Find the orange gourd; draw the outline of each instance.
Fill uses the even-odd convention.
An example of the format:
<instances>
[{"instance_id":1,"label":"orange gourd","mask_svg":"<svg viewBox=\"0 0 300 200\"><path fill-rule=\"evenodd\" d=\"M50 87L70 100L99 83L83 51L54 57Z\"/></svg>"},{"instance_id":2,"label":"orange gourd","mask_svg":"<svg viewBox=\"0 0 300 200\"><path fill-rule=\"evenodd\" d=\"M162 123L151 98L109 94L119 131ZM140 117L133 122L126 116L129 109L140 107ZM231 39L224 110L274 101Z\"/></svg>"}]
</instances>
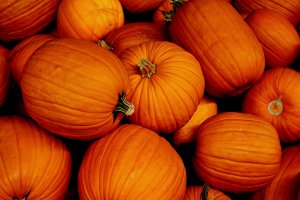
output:
<instances>
[{"instance_id":1,"label":"orange gourd","mask_svg":"<svg viewBox=\"0 0 300 200\"><path fill-rule=\"evenodd\" d=\"M0 199L29 200L36 199L63 200L66 192L68 188L71 176L71 154L63 142L46 132L27 119L16 116L0 117L0 150L1 154L0 171Z\"/></svg>"},{"instance_id":2,"label":"orange gourd","mask_svg":"<svg viewBox=\"0 0 300 200\"><path fill-rule=\"evenodd\" d=\"M6 0L0 2L0 40L7 42L21 40L25 38L33 35L39 32L53 21L56 15L60 0L9 0L11 1Z\"/></svg>"},{"instance_id":3,"label":"orange gourd","mask_svg":"<svg viewBox=\"0 0 300 200\"><path fill-rule=\"evenodd\" d=\"M152 199L167 200L182 200L186 187L186 171L183 163L180 157L172 146L163 138L156 133L150 130L140 126L131 124L126 124L118 127L110 134L94 142L87 150L83 158L80 168L78 178L78 189L80 200L87 200L93 199L102 200L125 199L135 200L139 199L148 200Z\"/></svg>"},{"instance_id":4,"label":"orange gourd","mask_svg":"<svg viewBox=\"0 0 300 200\"><path fill-rule=\"evenodd\" d=\"M163 1L164 0L153 0L149 1L139 0L120 0L121 3L123 7L127 12L136 14L137 13L143 13L151 11L158 7Z\"/></svg>"},{"instance_id":5,"label":"orange gourd","mask_svg":"<svg viewBox=\"0 0 300 200\"><path fill-rule=\"evenodd\" d=\"M200 200L204 199L201 197L204 196L203 193L203 189L206 187L200 186L188 186L185 193L185 198L184 196L183 200ZM209 187L207 190L207 199L205 200L231 200L231 198L226 195L222 192L220 191Z\"/></svg>"},{"instance_id":6,"label":"orange gourd","mask_svg":"<svg viewBox=\"0 0 300 200\"><path fill-rule=\"evenodd\" d=\"M5 47L0 45L0 107L5 103L7 96L9 87L10 77L10 72L7 60L8 60L8 56L9 50Z\"/></svg>"},{"instance_id":7,"label":"orange gourd","mask_svg":"<svg viewBox=\"0 0 300 200\"><path fill-rule=\"evenodd\" d=\"M196 140L197 144L193 161L193 165L196 173L202 180L213 187L223 191L238 193L243 193L256 191L265 187L272 181L279 171L281 158L281 148L279 138L275 128L270 124L261 118L255 115L235 112L225 112L213 116L203 122L197 130Z\"/></svg>"},{"instance_id":8,"label":"orange gourd","mask_svg":"<svg viewBox=\"0 0 300 200\"><path fill-rule=\"evenodd\" d=\"M297 58L300 48L300 38L295 27L286 18L275 11L266 9L259 9L250 13L245 19L247 23L251 28L260 42L262 44L266 61L266 65L270 67L289 67L293 61Z\"/></svg>"},{"instance_id":9,"label":"orange gourd","mask_svg":"<svg viewBox=\"0 0 300 200\"><path fill-rule=\"evenodd\" d=\"M292 69L288 68L276 68L266 71L265 73L258 83L253 86L246 94L243 101L243 112L257 115L263 118L273 125L276 129L282 142L286 142L286 143L298 141L300 138L300 127L299 123L300 113L299 114L300 106L300 73Z\"/></svg>"},{"instance_id":10,"label":"orange gourd","mask_svg":"<svg viewBox=\"0 0 300 200\"><path fill-rule=\"evenodd\" d=\"M111 31L115 29L124 25L124 15L123 10L121 4L119 0L62 0L59 7L57 15L57 35L62 38L69 38L84 39L92 41L97 42L105 36Z\"/></svg>"},{"instance_id":11,"label":"orange gourd","mask_svg":"<svg viewBox=\"0 0 300 200\"><path fill-rule=\"evenodd\" d=\"M130 115L133 111L133 105L126 101L126 92L129 82L128 76L122 62L111 52L89 41L74 39L55 39L46 43L35 51L26 64L21 81L21 86L22 94L26 111L39 125L53 133L66 138L86 140L94 139L102 136L108 133L117 126L124 115Z\"/></svg>"},{"instance_id":12,"label":"orange gourd","mask_svg":"<svg viewBox=\"0 0 300 200\"><path fill-rule=\"evenodd\" d=\"M135 107L135 111L132 115L128 117L131 122L145 127L161 133L171 133L185 125L196 110L202 98L204 90L204 80L201 68L199 62L190 53L173 43L165 41L148 41L138 45L130 47L123 51L119 56L129 74L130 84L128 91L128 100L133 103Z\"/></svg>"},{"instance_id":13,"label":"orange gourd","mask_svg":"<svg viewBox=\"0 0 300 200\"><path fill-rule=\"evenodd\" d=\"M265 65L265 61L262 47L253 32L237 11L233 7L229 2L217 0L188 0L183 6L178 9L173 17L169 27L170 37L172 41L178 44L193 54L201 64L206 83L206 91L210 94L217 97L224 97L233 96L242 93L249 88L260 78L263 73Z\"/></svg>"}]
</instances>

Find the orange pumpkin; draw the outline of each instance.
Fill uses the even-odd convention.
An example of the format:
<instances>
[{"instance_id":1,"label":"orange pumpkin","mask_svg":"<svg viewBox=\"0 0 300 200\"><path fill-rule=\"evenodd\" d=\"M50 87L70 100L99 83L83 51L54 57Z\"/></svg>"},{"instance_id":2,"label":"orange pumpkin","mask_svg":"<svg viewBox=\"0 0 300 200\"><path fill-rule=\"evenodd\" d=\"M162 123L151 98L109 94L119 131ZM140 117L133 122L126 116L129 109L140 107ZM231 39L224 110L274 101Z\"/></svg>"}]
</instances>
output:
<instances>
[{"instance_id":1,"label":"orange pumpkin","mask_svg":"<svg viewBox=\"0 0 300 200\"><path fill-rule=\"evenodd\" d=\"M266 9L259 9L250 13L245 19L245 20L252 29L260 42L262 44L266 61L266 65L270 67L289 67L293 61L297 58L300 48L300 38L296 29L286 18L275 11Z\"/></svg>"},{"instance_id":2,"label":"orange pumpkin","mask_svg":"<svg viewBox=\"0 0 300 200\"><path fill-rule=\"evenodd\" d=\"M234 0L234 5L237 10L242 13L248 13L253 11L257 9L264 8L276 11L278 12L287 18L292 24L296 25L299 23L300 17L300 1L298 0Z\"/></svg>"},{"instance_id":3,"label":"orange pumpkin","mask_svg":"<svg viewBox=\"0 0 300 200\"><path fill-rule=\"evenodd\" d=\"M139 0L120 0L121 3L124 9L130 13L143 13L154 10L156 8L164 1L162 0L153 0L149 1Z\"/></svg>"},{"instance_id":4,"label":"orange pumpkin","mask_svg":"<svg viewBox=\"0 0 300 200\"><path fill-rule=\"evenodd\" d=\"M56 14L60 1L61 0L13 0L11 1L2 1L0 4L0 40L7 42L24 39L35 34L41 30L53 21L56 16Z\"/></svg>"},{"instance_id":5,"label":"orange pumpkin","mask_svg":"<svg viewBox=\"0 0 300 200\"><path fill-rule=\"evenodd\" d=\"M9 69L7 59L8 61L8 54L9 50L5 47L0 45L0 107L5 103L8 91L9 85L10 75L10 71Z\"/></svg>"},{"instance_id":6,"label":"orange pumpkin","mask_svg":"<svg viewBox=\"0 0 300 200\"><path fill-rule=\"evenodd\" d=\"M188 122L181 128L175 131L172 137L172 140L175 145L178 146L183 143L189 142L193 142L195 139L194 134L196 130L200 125L203 122L210 117L216 114L217 114L218 109L217 108L217 103L212 99L208 97L204 96L200 102L195 112Z\"/></svg>"},{"instance_id":7,"label":"orange pumpkin","mask_svg":"<svg viewBox=\"0 0 300 200\"><path fill-rule=\"evenodd\" d=\"M202 200L203 188L205 188L206 187L198 186L188 186L185 193L185 198L184 196L183 200ZM231 200L231 198L226 195L222 192L218 190L212 188L208 188L207 195L207 196L206 200Z\"/></svg>"},{"instance_id":8,"label":"orange pumpkin","mask_svg":"<svg viewBox=\"0 0 300 200\"><path fill-rule=\"evenodd\" d=\"M20 42L14 47L10 53L9 58L9 65L11 70L12 76L15 82L19 87L20 83L21 77L26 63L35 50L37 49L45 43L50 40L54 39L54 37L50 35L46 34L38 34L27 38Z\"/></svg>"},{"instance_id":9,"label":"orange pumpkin","mask_svg":"<svg viewBox=\"0 0 300 200\"><path fill-rule=\"evenodd\" d=\"M234 112L225 112L213 116L203 122L197 130L196 140L197 142L193 163L196 174L204 181L213 187L223 191L238 193L242 193L256 191L267 186L277 174L280 168L281 154L281 148L279 138L275 128L270 124L261 118L257 116L249 114Z\"/></svg>"},{"instance_id":10,"label":"orange pumpkin","mask_svg":"<svg viewBox=\"0 0 300 200\"><path fill-rule=\"evenodd\" d=\"M133 22L131 23L125 24L125 25L117 29L110 32L105 39L106 40L101 40L98 44L103 47L107 48L113 52L118 56L119 56L122 51L131 46L133 46L149 40L167 40L167 36L166 29L156 24L148 22Z\"/></svg>"},{"instance_id":11,"label":"orange pumpkin","mask_svg":"<svg viewBox=\"0 0 300 200\"><path fill-rule=\"evenodd\" d=\"M111 52L89 41L74 39L55 39L46 43L35 51L26 64L21 81L21 88L26 112L41 126L53 133L66 138L88 140L93 139L104 135L108 133L118 125L124 114L129 115L133 112L133 105L126 101L126 92L129 82L128 76L122 62Z\"/></svg>"},{"instance_id":12,"label":"orange pumpkin","mask_svg":"<svg viewBox=\"0 0 300 200\"><path fill-rule=\"evenodd\" d=\"M0 117L0 150L1 154L0 171L0 199L24 199L22 200L40 199L63 200L69 184L71 175L71 155L64 143L47 133L30 121L17 116L12 116L8 117Z\"/></svg>"},{"instance_id":13,"label":"orange pumpkin","mask_svg":"<svg viewBox=\"0 0 300 200\"><path fill-rule=\"evenodd\" d=\"M217 0L190 0L181 7L176 12L170 24L170 36L171 40L180 45L194 55L201 64L206 83L206 91L210 94L217 97L224 97L233 96L241 93L249 88L260 78L264 71L265 61L262 47L253 32L241 16L232 6L229 2Z\"/></svg>"},{"instance_id":14,"label":"orange pumpkin","mask_svg":"<svg viewBox=\"0 0 300 200\"><path fill-rule=\"evenodd\" d=\"M299 123L300 113L299 114L300 106L300 73L292 69L288 68L276 68L267 70L259 82L250 89L246 94L243 101L243 112L257 115L263 118L273 125L276 129L282 142L294 142L300 140L300 127Z\"/></svg>"},{"instance_id":15,"label":"orange pumpkin","mask_svg":"<svg viewBox=\"0 0 300 200\"><path fill-rule=\"evenodd\" d=\"M148 41L138 45L130 47L123 51L119 57L122 61L129 75L130 83L128 94L128 99L135 105L135 112L128 119L133 123L138 124L157 132L166 133L171 133L185 125L196 110L202 98L204 90L204 80L201 68L199 62L191 54L175 44L165 41Z\"/></svg>"},{"instance_id":16,"label":"orange pumpkin","mask_svg":"<svg viewBox=\"0 0 300 200\"><path fill-rule=\"evenodd\" d=\"M124 15L123 10L121 4L118 0L62 0L59 7L57 15L57 36L64 38L69 38L84 39L92 41L97 42L105 36L111 31L119 27L123 26L124 22Z\"/></svg>"},{"instance_id":17,"label":"orange pumpkin","mask_svg":"<svg viewBox=\"0 0 300 200\"><path fill-rule=\"evenodd\" d=\"M300 145L295 145L286 147L283 151L281 165L279 173L275 177L271 183L271 184L262 190L257 192L252 195L251 200L290 200L297 199L297 192L300 191L300 169L299 165L300 161Z\"/></svg>"},{"instance_id":18,"label":"orange pumpkin","mask_svg":"<svg viewBox=\"0 0 300 200\"><path fill-rule=\"evenodd\" d=\"M80 200L87 200L94 199L101 200L124 199L136 200L141 199L146 200L150 199L169 200L182 200L186 187L186 171L183 163L180 157L172 146L162 137L150 130L140 126L131 124L127 124L118 127L110 134L92 143L84 155L80 168L78 178L78 189Z\"/></svg>"}]
</instances>

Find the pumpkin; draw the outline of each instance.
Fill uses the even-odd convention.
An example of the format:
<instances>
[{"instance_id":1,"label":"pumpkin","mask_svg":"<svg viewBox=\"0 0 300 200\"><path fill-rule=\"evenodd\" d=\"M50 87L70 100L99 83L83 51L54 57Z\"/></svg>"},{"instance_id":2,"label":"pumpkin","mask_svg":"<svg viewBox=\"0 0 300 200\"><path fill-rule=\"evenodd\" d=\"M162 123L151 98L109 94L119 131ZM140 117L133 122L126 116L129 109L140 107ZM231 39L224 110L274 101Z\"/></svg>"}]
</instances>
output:
<instances>
[{"instance_id":1,"label":"pumpkin","mask_svg":"<svg viewBox=\"0 0 300 200\"><path fill-rule=\"evenodd\" d=\"M206 92L215 97L223 98L236 95L242 93L249 88L260 78L263 73L265 65L265 61L262 47L253 32L237 11L233 7L229 2L217 0L188 0L183 6L178 9L173 17L169 29L171 40L193 54L201 64L206 83Z\"/></svg>"},{"instance_id":2,"label":"pumpkin","mask_svg":"<svg viewBox=\"0 0 300 200\"><path fill-rule=\"evenodd\" d=\"M150 130L140 126L132 124L126 124L118 127L112 131L109 135L97 140L89 146L84 156L79 170L78 179L78 192L81 200L87 199L108 200L127 199L134 200L141 199L146 200L150 199L169 200L182 200L186 187L186 171L183 162L178 154L172 146L162 137Z\"/></svg>"},{"instance_id":3,"label":"pumpkin","mask_svg":"<svg viewBox=\"0 0 300 200\"><path fill-rule=\"evenodd\" d=\"M183 143L189 142L193 142L195 139L194 134L196 130L200 125L203 122L210 117L216 114L218 110L216 101L206 96L204 96L200 102L195 112L188 122L181 128L175 131L172 137L172 140L176 147Z\"/></svg>"},{"instance_id":4,"label":"pumpkin","mask_svg":"<svg viewBox=\"0 0 300 200\"><path fill-rule=\"evenodd\" d=\"M2 1L0 4L0 40L7 42L21 40L25 38L33 35L39 32L53 21L56 15L60 0L15 0L11 1Z\"/></svg>"},{"instance_id":5,"label":"pumpkin","mask_svg":"<svg viewBox=\"0 0 300 200\"><path fill-rule=\"evenodd\" d=\"M0 45L0 107L5 103L8 91L9 85L10 75L10 71L9 69L7 59L8 61L8 56L9 50L5 47Z\"/></svg>"},{"instance_id":6,"label":"pumpkin","mask_svg":"<svg viewBox=\"0 0 300 200\"><path fill-rule=\"evenodd\" d=\"M282 158L280 170L271 183L271 184L262 190L254 193L251 198L251 200L274 200L274 199L278 200L297 199L297 192L300 191L300 170L299 166L300 160L300 145L295 145L289 146L284 149L282 154Z\"/></svg>"},{"instance_id":7,"label":"pumpkin","mask_svg":"<svg viewBox=\"0 0 300 200\"><path fill-rule=\"evenodd\" d=\"M245 20L252 29L259 40L263 47L265 57L266 61L266 65L270 67L289 67L293 61L297 58L300 48L300 38L296 29L286 18L275 11L266 9L259 9L252 12L247 16Z\"/></svg>"},{"instance_id":8,"label":"pumpkin","mask_svg":"<svg viewBox=\"0 0 300 200\"><path fill-rule=\"evenodd\" d=\"M221 191L217 190L213 188L198 185L196 186L189 186L186 188L185 197L184 196L183 200L202 200L203 198L202 198L205 194L205 190L206 190L207 196L207 198L204 198L204 199L209 200L230 200L232 199ZM207 189L205 189L206 187Z\"/></svg>"},{"instance_id":9,"label":"pumpkin","mask_svg":"<svg viewBox=\"0 0 300 200\"><path fill-rule=\"evenodd\" d=\"M28 200L35 199L63 200L69 184L71 175L71 155L69 151L62 141L47 133L39 127L27 119L16 116L0 117L0 150L1 154L0 171L0 199Z\"/></svg>"},{"instance_id":10,"label":"pumpkin","mask_svg":"<svg viewBox=\"0 0 300 200\"><path fill-rule=\"evenodd\" d=\"M130 83L128 91L128 100L134 104L135 108L135 112L131 115L127 117L131 123L138 124L145 127L160 133L171 133L185 125L196 110L203 96L204 88L204 80L200 64L194 57L194 56L177 45L173 43L165 41L148 41L128 48L122 52L119 56L125 67L129 75Z\"/></svg>"},{"instance_id":11,"label":"pumpkin","mask_svg":"<svg viewBox=\"0 0 300 200\"><path fill-rule=\"evenodd\" d=\"M242 13L248 13L257 9L264 8L276 11L287 18L292 24L296 25L299 23L300 17L300 1L298 0L235 0L233 4L238 11Z\"/></svg>"},{"instance_id":12,"label":"pumpkin","mask_svg":"<svg viewBox=\"0 0 300 200\"><path fill-rule=\"evenodd\" d=\"M92 41L97 42L105 36L111 31L115 29L124 25L124 15L122 7L119 0L62 0L59 7L57 15L57 35L62 38L67 38L84 39Z\"/></svg>"},{"instance_id":13,"label":"pumpkin","mask_svg":"<svg viewBox=\"0 0 300 200\"><path fill-rule=\"evenodd\" d=\"M121 3L123 7L127 12L136 14L139 13L143 13L154 10L156 8L164 1L162 0L153 0L149 1L139 0L120 0Z\"/></svg>"},{"instance_id":14,"label":"pumpkin","mask_svg":"<svg viewBox=\"0 0 300 200\"><path fill-rule=\"evenodd\" d=\"M37 49L45 43L50 40L54 39L54 37L50 35L46 34L37 34L35 35L27 38L18 43L12 50L10 53L8 62L11 70L12 76L16 84L19 86L20 84L21 77L26 63L35 50Z\"/></svg>"},{"instance_id":15,"label":"pumpkin","mask_svg":"<svg viewBox=\"0 0 300 200\"><path fill-rule=\"evenodd\" d=\"M273 125L276 129L282 142L288 143L298 141L300 138L300 127L299 123L300 113L299 114L300 106L300 73L292 69L288 68L275 68L273 69L267 70L259 82L255 85L246 93L242 104L242 108L243 112L257 115L263 118Z\"/></svg>"},{"instance_id":16,"label":"pumpkin","mask_svg":"<svg viewBox=\"0 0 300 200\"><path fill-rule=\"evenodd\" d=\"M131 46L133 46L149 40L159 40L163 41L168 39L166 29L156 24L149 22L132 22L110 32L104 40L99 41L99 45L107 48L113 52L118 56L119 56L122 51Z\"/></svg>"},{"instance_id":17,"label":"pumpkin","mask_svg":"<svg viewBox=\"0 0 300 200\"><path fill-rule=\"evenodd\" d=\"M224 112L213 116L202 123L197 130L196 135L196 148L193 160L193 165L196 173L199 178L213 187L219 190L236 193L243 193L256 191L265 187L270 183L279 171L281 158L281 150L280 141L276 130L272 125L261 118L255 115L236 112Z\"/></svg>"},{"instance_id":18,"label":"pumpkin","mask_svg":"<svg viewBox=\"0 0 300 200\"><path fill-rule=\"evenodd\" d=\"M21 80L21 89L26 111L40 126L55 134L64 137L73 139L88 140L103 136L108 133L117 126L124 115L130 115L133 111L133 105L126 101L126 91L129 84L128 76L122 62L111 52L89 41L77 39L54 39L46 43L36 50L27 62Z\"/></svg>"}]
</instances>

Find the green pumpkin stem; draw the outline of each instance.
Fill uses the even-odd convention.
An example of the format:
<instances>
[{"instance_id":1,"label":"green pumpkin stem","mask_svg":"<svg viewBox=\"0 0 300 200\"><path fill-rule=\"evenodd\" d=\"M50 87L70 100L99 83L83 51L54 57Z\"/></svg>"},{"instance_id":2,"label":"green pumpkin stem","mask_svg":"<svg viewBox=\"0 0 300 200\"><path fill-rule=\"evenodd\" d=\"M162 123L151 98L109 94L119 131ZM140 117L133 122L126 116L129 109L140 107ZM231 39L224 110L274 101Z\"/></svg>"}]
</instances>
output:
<instances>
[{"instance_id":1,"label":"green pumpkin stem","mask_svg":"<svg viewBox=\"0 0 300 200\"><path fill-rule=\"evenodd\" d=\"M22 199L16 198L18 197L13 197L13 200L27 200L31 191L29 190Z\"/></svg>"},{"instance_id":2,"label":"green pumpkin stem","mask_svg":"<svg viewBox=\"0 0 300 200\"><path fill-rule=\"evenodd\" d=\"M152 63L148 60L146 59L142 59L138 65L139 69L143 78L144 77L150 78L152 74L155 74L156 70L156 65Z\"/></svg>"},{"instance_id":3,"label":"green pumpkin stem","mask_svg":"<svg viewBox=\"0 0 300 200\"><path fill-rule=\"evenodd\" d=\"M105 42L105 40L100 40L97 42L97 46L100 46L105 48L109 50L109 51L113 51L113 48L111 44Z\"/></svg>"},{"instance_id":4,"label":"green pumpkin stem","mask_svg":"<svg viewBox=\"0 0 300 200\"><path fill-rule=\"evenodd\" d=\"M134 105L126 100L126 96L125 92L123 92L119 94L119 96L117 104L114 110L115 114L117 112L121 112L125 114L127 116L131 115L132 113L133 115L134 109Z\"/></svg>"},{"instance_id":5,"label":"green pumpkin stem","mask_svg":"<svg viewBox=\"0 0 300 200\"><path fill-rule=\"evenodd\" d=\"M278 116L279 115L283 112L283 104L281 100L282 98L282 97L281 95L278 99L271 101L268 105L268 110L270 114Z\"/></svg>"},{"instance_id":6,"label":"green pumpkin stem","mask_svg":"<svg viewBox=\"0 0 300 200\"><path fill-rule=\"evenodd\" d=\"M163 16L164 14L164 20L166 23L166 25L169 25L170 21L171 23L172 17L175 13L175 10L173 10L169 12L163 11L162 12Z\"/></svg>"},{"instance_id":7,"label":"green pumpkin stem","mask_svg":"<svg viewBox=\"0 0 300 200\"><path fill-rule=\"evenodd\" d=\"M177 8L183 5L184 3L185 2L189 0L170 0L170 3L174 5L175 8Z\"/></svg>"},{"instance_id":8,"label":"green pumpkin stem","mask_svg":"<svg viewBox=\"0 0 300 200\"><path fill-rule=\"evenodd\" d=\"M210 188L209 184L205 182L203 185L202 190L200 196L200 200L208 200L208 193Z\"/></svg>"}]
</instances>

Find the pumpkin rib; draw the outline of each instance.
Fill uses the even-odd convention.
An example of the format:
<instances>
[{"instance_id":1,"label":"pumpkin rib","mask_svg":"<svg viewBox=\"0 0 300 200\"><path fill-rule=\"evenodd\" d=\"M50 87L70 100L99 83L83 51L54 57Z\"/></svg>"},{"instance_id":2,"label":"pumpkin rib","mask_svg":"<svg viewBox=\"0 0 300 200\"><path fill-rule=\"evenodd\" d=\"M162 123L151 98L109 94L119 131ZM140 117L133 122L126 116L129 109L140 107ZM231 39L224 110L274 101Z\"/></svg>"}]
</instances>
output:
<instances>
[{"instance_id":1,"label":"pumpkin rib","mask_svg":"<svg viewBox=\"0 0 300 200\"><path fill-rule=\"evenodd\" d=\"M74 32L71 34L76 34L74 35L78 38L80 38L80 35L76 28L71 25L72 24L69 18L65 13L66 12L60 12L60 16L61 15L63 20L67 22L68 23L64 23L64 26L68 27L68 30ZM60 3L59 10L61 9L62 10L66 10L64 9L63 8L64 4L62 3Z\"/></svg>"}]
</instances>

